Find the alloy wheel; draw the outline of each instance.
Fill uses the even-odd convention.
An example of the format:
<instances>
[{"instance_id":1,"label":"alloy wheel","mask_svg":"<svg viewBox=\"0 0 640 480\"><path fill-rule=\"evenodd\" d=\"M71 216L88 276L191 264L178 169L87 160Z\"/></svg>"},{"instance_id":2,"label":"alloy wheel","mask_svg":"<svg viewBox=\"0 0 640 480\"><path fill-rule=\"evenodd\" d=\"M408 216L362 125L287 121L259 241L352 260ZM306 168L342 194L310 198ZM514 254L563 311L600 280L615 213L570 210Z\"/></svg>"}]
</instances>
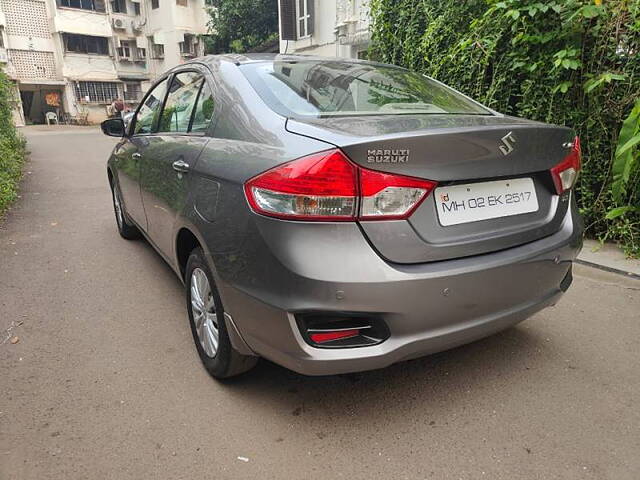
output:
<instances>
[{"instance_id":1,"label":"alloy wheel","mask_svg":"<svg viewBox=\"0 0 640 480\"><path fill-rule=\"evenodd\" d=\"M120 193L118 188L114 185L113 197L114 201L114 205L117 223L119 228L122 229L124 222L121 200L120 199Z\"/></svg>"},{"instance_id":2,"label":"alloy wheel","mask_svg":"<svg viewBox=\"0 0 640 480\"><path fill-rule=\"evenodd\" d=\"M204 271L199 268L195 268L191 275L190 297L192 310L193 319L198 338L203 350L208 356L213 358L216 354L219 342L219 334L215 301L208 278Z\"/></svg>"}]
</instances>

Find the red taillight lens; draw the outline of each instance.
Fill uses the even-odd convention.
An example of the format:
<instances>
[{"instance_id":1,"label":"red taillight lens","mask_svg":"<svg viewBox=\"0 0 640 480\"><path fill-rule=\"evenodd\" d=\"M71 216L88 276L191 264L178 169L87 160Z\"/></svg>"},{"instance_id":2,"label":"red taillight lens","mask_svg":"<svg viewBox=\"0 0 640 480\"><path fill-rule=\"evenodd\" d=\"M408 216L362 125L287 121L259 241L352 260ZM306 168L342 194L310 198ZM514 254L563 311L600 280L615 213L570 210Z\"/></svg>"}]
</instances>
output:
<instances>
[{"instance_id":1,"label":"red taillight lens","mask_svg":"<svg viewBox=\"0 0 640 480\"><path fill-rule=\"evenodd\" d=\"M324 343L340 339L344 339L354 337L359 335L359 329L349 329L347 330L343 330L331 331L319 333L312 333L309 338L315 343L321 344Z\"/></svg>"},{"instance_id":2,"label":"red taillight lens","mask_svg":"<svg viewBox=\"0 0 640 480\"><path fill-rule=\"evenodd\" d=\"M435 187L437 183L432 181L364 169L360 169L360 192L361 196L360 219L366 220L393 219L401 219L409 217L413 212Z\"/></svg>"},{"instance_id":3,"label":"red taillight lens","mask_svg":"<svg viewBox=\"0 0 640 480\"><path fill-rule=\"evenodd\" d=\"M357 168L338 150L331 150L298 159L277 167L255 177L245 184L246 196L253 209L260 213L280 218L314 220L353 220L356 214L357 202Z\"/></svg>"},{"instance_id":4,"label":"red taillight lens","mask_svg":"<svg viewBox=\"0 0 640 480\"><path fill-rule=\"evenodd\" d=\"M575 183L579 171L581 166L581 154L580 141L578 137L575 137L571 151L562 161L551 169L551 173L557 193L559 195L572 188Z\"/></svg>"},{"instance_id":5,"label":"red taillight lens","mask_svg":"<svg viewBox=\"0 0 640 480\"><path fill-rule=\"evenodd\" d=\"M338 221L404 219L408 218L411 214L436 186L435 182L427 180L365 169L354 165L340 150L336 149L301 158L276 167L249 180L245 185L245 192L250 206L257 212L265 215L286 219Z\"/></svg>"}]
</instances>

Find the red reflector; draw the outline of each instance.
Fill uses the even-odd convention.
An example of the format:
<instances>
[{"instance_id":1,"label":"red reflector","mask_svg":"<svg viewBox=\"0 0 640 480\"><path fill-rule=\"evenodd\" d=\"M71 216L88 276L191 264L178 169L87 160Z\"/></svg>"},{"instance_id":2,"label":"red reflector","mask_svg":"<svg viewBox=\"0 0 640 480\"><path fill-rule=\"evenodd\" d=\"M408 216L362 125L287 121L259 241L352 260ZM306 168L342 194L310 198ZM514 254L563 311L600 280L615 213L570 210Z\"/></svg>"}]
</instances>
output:
<instances>
[{"instance_id":1,"label":"red reflector","mask_svg":"<svg viewBox=\"0 0 640 480\"><path fill-rule=\"evenodd\" d=\"M324 343L335 340L348 338L358 336L360 331L357 329L348 329L350 330L332 331L325 332L319 333L314 333L310 335L310 339L315 343L319 344Z\"/></svg>"}]
</instances>

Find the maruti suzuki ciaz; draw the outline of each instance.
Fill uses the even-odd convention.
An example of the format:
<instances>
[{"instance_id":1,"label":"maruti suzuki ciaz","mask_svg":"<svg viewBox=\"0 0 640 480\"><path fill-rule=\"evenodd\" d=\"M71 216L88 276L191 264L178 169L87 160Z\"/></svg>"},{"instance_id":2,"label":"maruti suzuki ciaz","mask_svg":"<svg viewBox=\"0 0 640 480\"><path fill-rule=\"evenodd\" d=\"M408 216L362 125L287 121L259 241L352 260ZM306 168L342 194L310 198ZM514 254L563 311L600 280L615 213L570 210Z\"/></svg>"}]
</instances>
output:
<instances>
[{"instance_id":1,"label":"maruti suzuki ciaz","mask_svg":"<svg viewBox=\"0 0 640 480\"><path fill-rule=\"evenodd\" d=\"M204 57L179 66L159 77L129 120L111 119L101 125L105 134L121 137L108 161L107 170L119 233L128 240L143 235L184 281L188 315L197 350L207 371L220 379L247 371L262 357L305 375L326 375L374 369L467 343L514 325L555 302L572 283L572 263L582 245L582 226L572 189L580 168L580 143L571 129L499 114L435 80L396 66L365 61L300 56L255 54Z\"/></svg>"}]
</instances>

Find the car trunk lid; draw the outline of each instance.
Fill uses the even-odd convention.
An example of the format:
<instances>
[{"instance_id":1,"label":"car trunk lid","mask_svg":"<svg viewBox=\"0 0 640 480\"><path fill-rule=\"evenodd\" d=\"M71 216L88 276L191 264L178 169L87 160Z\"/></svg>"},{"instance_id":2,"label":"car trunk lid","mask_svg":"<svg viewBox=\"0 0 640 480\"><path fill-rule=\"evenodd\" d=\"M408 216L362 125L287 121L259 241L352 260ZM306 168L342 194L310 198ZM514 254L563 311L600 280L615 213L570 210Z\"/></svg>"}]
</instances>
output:
<instances>
[{"instance_id":1,"label":"car trunk lid","mask_svg":"<svg viewBox=\"0 0 640 480\"><path fill-rule=\"evenodd\" d=\"M415 263L448 259L480 254L511 247L538 239L558 231L567 209L569 196L556 194L549 170L566 156L573 136L571 129L497 115L376 115L372 116L333 117L287 120L287 129L291 132L322 140L341 148L352 161L365 168L437 181L439 188L428 197L407 220L375 221L360 221L362 230L379 253L390 261L401 263ZM473 201L476 192L487 201L493 188L497 188L494 197L516 188L520 193L535 197L537 204L528 209L513 205L492 207L496 218L476 220L471 216L461 223L451 223L451 214L444 212L442 202L448 200L448 209L452 208L450 194L461 192ZM513 213L509 208L522 209L525 213Z\"/></svg>"}]
</instances>

